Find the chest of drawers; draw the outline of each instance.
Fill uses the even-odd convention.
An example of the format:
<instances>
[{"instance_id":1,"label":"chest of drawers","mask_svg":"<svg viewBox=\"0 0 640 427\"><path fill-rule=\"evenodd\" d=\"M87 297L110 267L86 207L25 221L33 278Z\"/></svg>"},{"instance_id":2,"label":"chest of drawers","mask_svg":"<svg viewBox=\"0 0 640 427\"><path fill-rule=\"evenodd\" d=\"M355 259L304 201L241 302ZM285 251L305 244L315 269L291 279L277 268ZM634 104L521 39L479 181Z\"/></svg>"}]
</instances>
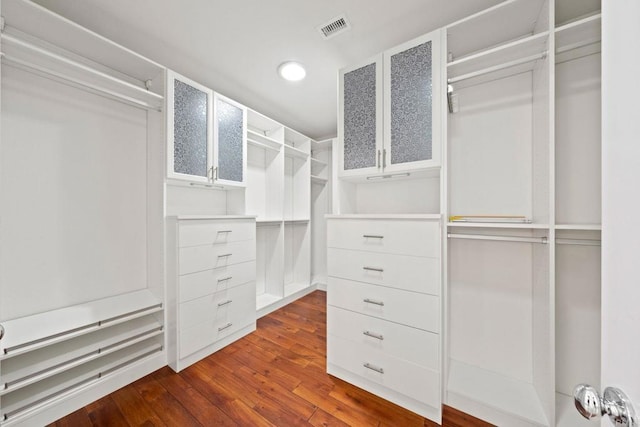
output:
<instances>
[{"instance_id":1,"label":"chest of drawers","mask_svg":"<svg viewBox=\"0 0 640 427\"><path fill-rule=\"evenodd\" d=\"M168 219L167 245L168 306L168 352L169 364L175 371L179 371L256 329L256 293L255 288L256 262L255 219L251 217L173 217Z\"/></svg>"},{"instance_id":2,"label":"chest of drawers","mask_svg":"<svg viewBox=\"0 0 640 427\"><path fill-rule=\"evenodd\" d=\"M360 217L328 216L327 240L328 244L327 346L327 369L329 373L433 420L439 422L441 409L441 232L439 216L376 217L368 215Z\"/></svg>"}]
</instances>

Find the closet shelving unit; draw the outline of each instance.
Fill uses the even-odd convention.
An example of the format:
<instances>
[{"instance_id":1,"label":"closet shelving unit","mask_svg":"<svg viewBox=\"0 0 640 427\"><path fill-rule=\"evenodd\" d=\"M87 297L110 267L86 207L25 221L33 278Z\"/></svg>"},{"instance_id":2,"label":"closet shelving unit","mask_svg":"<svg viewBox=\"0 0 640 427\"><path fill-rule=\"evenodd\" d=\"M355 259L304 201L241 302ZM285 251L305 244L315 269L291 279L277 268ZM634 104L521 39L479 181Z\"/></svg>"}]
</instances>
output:
<instances>
[{"instance_id":1,"label":"closet shelving unit","mask_svg":"<svg viewBox=\"0 0 640 427\"><path fill-rule=\"evenodd\" d=\"M283 305L310 289L310 148L312 141L308 138L259 113L249 109L247 130L248 156L247 186L245 192L246 214L256 215L257 265L257 308L259 317Z\"/></svg>"},{"instance_id":2,"label":"closet shelving unit","mask_svg":"<svg viewBox=\"0 0 640 427\"><path fill-rule=\"evenodd\" d=\"M572 388L583 381L599 386L600 344L584 331L600 329L600 59L600 15L598 2L533 1L509 0L447 27L449 59L446 67L453 112L448 115L447 169L445 191L446 215L518 215L530 219L527 223L448 222L445 243L445 276L448 284L446 300L448 341L445 351L447 404L498 425L523 426L579 426L585 423L573 407Z\"/></svg>"},{"instance_id":3,"label":"closet shelving unit","mask_svg":"<svg viewBox=\"0 0 640 427\"><path fill-rule=\"evenodd\" d=\"M335 139L323 140L325 141L312 142L311 151L311 269L312 283L326 291L327 277L327 226L325 215L332 212L331 200L332 201L333 166L332 162Z\"/></svg>"},{"instance_id":4,"label":"closet shelving unit","mask_svg":"<svg viewBox=\"0 0 640 427\"><path fill-rule=\"evenodd\" d=\"M553 238L550 192L553 109L549 109L552 91L552 63L553 39L549 37L552 13L549 0L509 0L446 27L448 59L446 68L453 113L448 115L448 139L446 197L446 215L491 215L524 216L528 222L448 222L445 239L446 315L447 345L444 352L446 401L449 405L498 425L523 426L547 426L554 413L553 384L553 317L549 315L552 302L553 249L549 243Z\"/></svg>"},{"instance_id":5,"label":"closet shelving unit","mask_svg":"<svg viewBox=\"0 0 640 427\"><path fill-rule=\"evenodd\" d=\"M44 425L164 365L164 226L163 222L164 138L164 68L27 0L7 0L2 2L2 132L0 146L0 204L3 218L0 267L0 323L5 333L0 342L0 425Z\"/></svg>"},{"instance_id":6,"label":"closet shelving unit","mask_svg":"<svg viewBox=\"0 0 640 427\"><path fill-rule=\"evenodd\" d=\"M310 178L311 164L310 159L311 139L289 128L285 128L284 210L284 298L289 297L310 287L310 240L311 236L310 221Z\"/></svg>"},{"instance_id":7,"label":"closet shelving unit","mask_svg":"<svg viewBox=\"0 0 640 427\"><path fill-rule=\"evenodd\" d=\"M556 53L555 78L555 334L555 359L556 423L558 427L589 426L589 422L575 412L572 395L573 387L579 383L588 383L600 389L600 334L593 335L587 331L599 331L601 323L600 305L601 301L601 247L601 90L601 18L599 2L584 2L569 9L563 0L556 0L555 49Z\"/></svg>"}]
</instances>

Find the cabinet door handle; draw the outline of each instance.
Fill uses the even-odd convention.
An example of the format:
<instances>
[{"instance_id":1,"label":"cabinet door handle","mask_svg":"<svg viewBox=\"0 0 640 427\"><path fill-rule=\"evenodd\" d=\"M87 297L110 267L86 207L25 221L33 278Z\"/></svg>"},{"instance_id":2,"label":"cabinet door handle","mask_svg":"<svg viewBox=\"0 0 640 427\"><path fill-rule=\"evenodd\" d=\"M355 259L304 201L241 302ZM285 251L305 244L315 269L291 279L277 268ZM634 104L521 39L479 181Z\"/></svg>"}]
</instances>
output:
<instances>
[{"instance_id":1,"label":"cabinet door handle","mask_svg":"<svg viewBox=\"0 0 640 427\"><path fill-rule=\"evenodd\" d=\"M365 234L364 236L363 234L363 238L369 238L382 239L385 237L381 235L369 235Z\"/></svg>"},{"instance_id":2,"label":"cabinet door handle","mask_svg":"<svg viewBox=\"0 0 640 427\"><path fill-rule=\"evenodd\" d=\"M376 366L369 363L364 363L363 366L368 369L372 370L381 374L384 374L384 369Z\"/></svg>"},{"instance_id":3,"label":"cabinet door handle","mask_svg":"<svg viewBox=\"0 0 640 427\"><path fill-rule=\"evenodd\" d=\"M217 181L218 179L218 167L214 167L216 168L213 168L213 181Z\"/></svg>"},{"instance_id":4,"label":"cabinet door handle","mask_svg":"<svg viewBox=\"0 0 640 427\"><path fill-rule=\"evenodd\" d=\"M214 168L213 166L209 168L207 172L207 178L209 181L213 181L214 179L214 171L213 173Z\"/></svg>"},{"instance_id":5,"label":"cabinet door handle","mask_svg":"<svg viewBox=\"0 0 640 427\"><path fill-rule=\"evenodd\" d=\"M232 253L227 253L229 254L224 254L218 255L218 259L219 258L229 257L232 256Z\"/></svg>"},{"instance_id":6,"label":"cabinet door handle","mask_svg":"<svg viewBox=\"0 0 640 427\"><path fill-rule=\"evenodd\" d=\"M378 150L377 165L378 168L382 167L381 166L381 150Z\"/></svg>"},{"instance_id":7,"label":"cabinet door handle","mask_svg":"<svg viewBox=\"0 0 640 427\"><path fill-rule=\"evenodd\" d=\"M380 340L384 340L384 338L382 334L378 334L368 331L363 331L363 334L370 337Z\"/></svg>"},{"instance_id":8,"label":"cabinet door handle","mask_svg":"<svg viewBox=\"0 0 640 427\"><path fill-rule=\"evenodd\" d=\"M382 166L383 164L383 169L386 168L386 149L384 149L383 152L383 161Z\"/></svg>"},{"instance_id":9,"label":"cabinet door handle","mask_svg":"<svg viewBox=\"0 0 640 427\"><path fill-rule=\"evenodd\" d=\"M365 298L363 301L363 302L380 306L384 306L384 302L380 301L372 300L368 298Z\"/></svg>"},{"instance_id":10,"label":"cabinet door handle","mask_svg":"<svg viewBox=\"0 0 640 427\"><path fill-rule=\"evenodd\" d=\"M382 268L378 268L374 267L363 266L363 269L369 271L373 271L382 273L384 270Z\"/></svg>"},{"instance_id":11,"label":"cabinet door handle","mask_svg":"<svg viewBox=\"0 0 640 427\"><path fill-rule=\"evenodd\" d=\"M232 300L228 300L224 302L222 302L217 304L219 308L220 307L230 304L231 302L232 304Z\"/></svg>"},{"instance_id":12,"label":"cabinet door handle","mask_svg":"<svg viewBox=\"0 0 640 427\"><path fill-rule=\"evenodd\" d=\"M233 231L231 230L220 230L216 233L222 234L220 233L230 233Z\"/></svg>"},{"instance_id":13,"label":"cabinet door handle","mask_svg":"<svg viewBox=\"0 0 640 427\"><path fill-rule=\"evenodd\" d=\"M218 283L221 282L229 280L233 279L232 278L232 276L227 276L229 277L226 277L218 279Z\"/></svg>"},{"instance_id":14,"label":"cabinet door handle","mask_svg":"<svg viewBox=\"0 0 640 427\"><path fill-rule=\"evenodd\" d=\"M227 329L232 326L232 323L231 322L227 323L227 324L223 326L218 328L218 330L219 332L224 330Z\"/></svg>"}]
</instances>

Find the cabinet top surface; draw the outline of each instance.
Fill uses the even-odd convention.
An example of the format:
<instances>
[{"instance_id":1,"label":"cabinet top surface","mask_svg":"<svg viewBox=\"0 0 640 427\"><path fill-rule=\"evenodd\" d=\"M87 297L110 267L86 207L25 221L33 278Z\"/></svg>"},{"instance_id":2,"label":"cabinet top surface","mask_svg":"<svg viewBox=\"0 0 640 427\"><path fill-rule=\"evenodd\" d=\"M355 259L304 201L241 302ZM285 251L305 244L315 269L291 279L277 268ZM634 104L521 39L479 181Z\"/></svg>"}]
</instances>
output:
<instances>
[{"instance_id":1,"label":"cabinet top surface","mask_svg":"<svg viewBox=\"0 0 640 427\"><path fill-rule=\"evenodd\" d=\"M326 214L325 217L327 219L403 219L410 220L417 219L434 220L438 220L441 218L441 214Z\"/></svg>"},{"instance_id":2,"label":"cabinet top surface","mask_svg":"<svg viewBox=\"0 0 640 427\"><path fill-rule=\"evenodd\" d=\"M255 219L257 216L249 215L178 215L176 216L170 216L166 217L169 218L181 221L182 220L219 220L242 219Z\"/></svg>"}]
</instances>

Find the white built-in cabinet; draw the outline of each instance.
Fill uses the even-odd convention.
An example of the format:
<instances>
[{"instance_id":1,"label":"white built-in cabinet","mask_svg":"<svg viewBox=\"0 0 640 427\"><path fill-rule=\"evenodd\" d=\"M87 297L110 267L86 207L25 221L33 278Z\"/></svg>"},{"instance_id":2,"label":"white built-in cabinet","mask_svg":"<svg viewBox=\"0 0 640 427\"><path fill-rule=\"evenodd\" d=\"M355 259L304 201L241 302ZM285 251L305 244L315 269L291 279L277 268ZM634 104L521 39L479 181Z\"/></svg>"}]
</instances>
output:
<instances>
[{"instance_id":1,"label":"white built-in cabinet","mask_svg":"<svg viewBox=\"0 0 640 427\"><path fill-rule=\"evenodd\" d=\"M63 18L28 0L3 0L1 12L3 16L1 81L0 200L0 331L0 426L45 425L165 365L164 204L163 182L165 173L164 100L165 68Z\"/></svg>"},{"instance_id":2,"label":"white built-in cabinet","mask_svg":"<svg viewBox=\"0 0 640 427\"><path fill-rule=\"evenodd\" d=\"M446 290L445 403L497 425L522 426L588 426L573 407L572 388L585 381L599 387L600 347L599 339L600 319L600 150L600 25L599 2L584 2L511 0L447 26L447 69L450 113L447 120L446 216L470 216L465 220L454 219L448 223L444 251ZM522 217L518 220L473 218L484 215Z\"/></svg>"},{"instance_id":3,"label":"white built-in cabinet","mask_svg":"<svg viewBox=\"0 0 640 427\"><path fill-rule=\"evenodd\" d=\"M169 322L172 326L168 338L168 363L175 371L179 371L256 329L256 293L255 289L256 261L255 219L251 217L224 215L226 216L194 216L170 217L167 221L167 292L172 303L168 306Z\"/></svg>"},{"instance_id":4,"label":"white built-in cabinet","mask_svg":"<svg viewBox=\"0 0 640 427\"><path fill-rule=\"evenodd\" d=\"M338 126L340 176L369 176L384 174L402 173L440 166L441 110L438 104L442 94L441 73L441 50L440 31L435 31L393 48L373 58L340 71Z\"/></svg>"},{"instance_id":5,"label":"white built-in cabinet","mask_svg":"<svg viewBox=\"0 0 640 427\"><path fill-rule=\"evenodd\" d=\"M500 426L588 426L573 407L572 387L583 381L600 386L600 261L601 207L600 14L598 1L509 0L442 28L441 92L433 107L442 113L441 146L441 168L432 168L423 173L380 173L377 151L381 138L388 142L388 107L380 107L393 96L388 87L388 53L341 71L336 166L340 169L333 186L331 223L357 218L401 220L402 215L440 214L445 220L442 229L441 348L440 356L442 403ZM348 276L335 247L329 242L328 337L344 332L336 326L342 310L360 313L367 305L345 307ZM384 377L388 372L370 372L364 352L337 352L336 338L329 338L329 371L350 359L370 375ZM362 373L343 378L390 399L388 392L362 379ZM348 109L358 118L357 143L349 140ZM362 150L366 164L344 167L350 153ZM359 288L375 285L370 278L358 278ZM425 309L418 315L426 322L432 311ZM376 285L395 288L396 282ZM394 401L411 409L405 400Z\"/></svg>"},{"instance_id":6,"label":"white built-in cabinet","mask_svg":"<svg viewBox=\"0 0 640 427\"><path fill-rule=\"evenodd\" d=\"M311 147L314 142L309 138L261 114L250 109L248 113L247 139L248 145L247 168L247 186L245 196L246 214L256 216L256 287L258 316L263 315L312 290L311 270Z\"/></svg>"},{"instance_id":7,"label":"white built-in cabinet","mask_svg":"<svg viewBox=\"0 0 640 427\"><path fill-rule=\"evenodd\" d=\"M167 71L167 178L183 180L196 184L201 184L207 187L220 186L224 188L244 185L246 166L246 107L213 91L205 86L172 71Z\"/></svg>"}]
</instances>

